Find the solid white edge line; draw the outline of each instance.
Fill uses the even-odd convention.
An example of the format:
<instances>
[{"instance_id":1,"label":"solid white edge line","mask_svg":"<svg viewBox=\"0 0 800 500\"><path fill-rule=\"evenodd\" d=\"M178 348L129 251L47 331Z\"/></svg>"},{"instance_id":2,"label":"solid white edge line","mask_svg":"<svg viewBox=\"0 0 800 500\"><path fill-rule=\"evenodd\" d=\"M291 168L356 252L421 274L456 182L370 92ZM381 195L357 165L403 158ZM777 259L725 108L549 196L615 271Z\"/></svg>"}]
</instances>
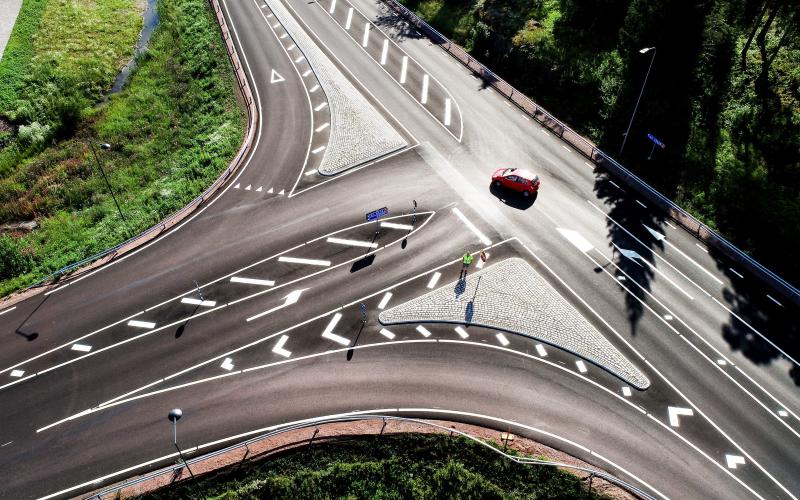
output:
<instances>
[{"instance_id":1,"label":"solid white edge line","mask_svg":"<svg viewBox=\"0 0 800 500\"><path fill-rule=\"evenodd\" d=\"M11 311L12 311L18 307L16 306L12 306L14 307L11 307L2 311L0 311L0 315L2 315Z\"/></svg>"}]
</instances>

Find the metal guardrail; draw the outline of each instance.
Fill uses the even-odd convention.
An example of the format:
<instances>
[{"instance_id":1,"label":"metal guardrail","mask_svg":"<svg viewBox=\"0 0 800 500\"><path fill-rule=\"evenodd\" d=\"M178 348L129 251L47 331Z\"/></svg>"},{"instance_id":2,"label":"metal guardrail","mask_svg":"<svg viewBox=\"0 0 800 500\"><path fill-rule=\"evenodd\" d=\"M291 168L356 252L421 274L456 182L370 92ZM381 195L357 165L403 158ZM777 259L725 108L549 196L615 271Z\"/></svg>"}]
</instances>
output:
<instances>
[{"instance_id":1,"label":"metal guardrail","mask_svg":"<svg viewBox=\"0 0 800 500\"><path fill-rule=\"evenodd\" d=\"M424 420L414 418L382 415L348 415L287 425L244 441L186 461L189 466L205 461L220 455L244 448L269 438L293 431L315 427L324 424L372 420L382 420L385 426L387 421L409 422L428 426L434 428L437 432L456 434L488 448L509 460L519 464L548 466L569 469L586 473L593 477L597 477L617 486L640 498L651 500L656 500L653 496L640 488L613 475L603 471L561 462L511 455L487 442L466 432ZM82 498L102 500L107 497L118 498L125 489L167 475L173 475L186 467L181 462L135 479L118 484L90 494Z\"/></svg>"},{"instance_id":2,"label":"metal guardrail","mask_svg":"<svg viewBox=\"0 0 800 500\"><path fill-rule=\"evenodd\" d=\"M669 217L706 244L722 253L739 265L746 268L796 304L800 306L800 290L784 280L738 248L669 199L650 186L614 159L501 78L471 56L462 48L454 43L396 0L381 0L385 4L416 29L443 48L451 55L525 112L595 163L615 175L630 187L666 213Z\"/></svg>"},{"instance_id":3,"label":"metal guardrail","mask_svg":"<svg viewBox=\"0 0 800 500\"><path fill-rule=\"evenodd\" d=\"M84 266L107 257L107 262L153 239L182 221L203 203L213 197L219 189L240 166L247 154L251 151L253 138L256 127L257 110L247 78L231 38L230 33L220 7L218 0L209 0L221 29L221 34L234 70L239 91L247 107L248 119L245 140L226 170L203 192L179 210L170 215L157 224L115 246L62 268L44 278L26 289L39 287L56 282Z\"/></svg>"}]
</instances>

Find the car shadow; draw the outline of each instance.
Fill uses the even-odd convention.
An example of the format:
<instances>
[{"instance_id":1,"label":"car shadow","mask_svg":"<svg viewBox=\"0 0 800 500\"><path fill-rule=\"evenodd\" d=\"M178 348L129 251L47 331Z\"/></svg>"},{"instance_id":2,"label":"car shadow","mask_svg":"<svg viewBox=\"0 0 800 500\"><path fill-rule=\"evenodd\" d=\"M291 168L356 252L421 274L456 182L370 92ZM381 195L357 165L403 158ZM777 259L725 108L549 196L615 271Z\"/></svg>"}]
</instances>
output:
<instances>
[{"instance_id":1,"label":"car shadow","mask_svg":"<svg viewBox=\"0 0 800 500\"><path fill-rule=\"evenodd\" d=\"M503 203L513 208L520 210L526 210L534 204L538 196L538 192L526 197L524 194L502 186L496 186L493 181L490 185L490 192Z\"/></svg>"}]
</instances>

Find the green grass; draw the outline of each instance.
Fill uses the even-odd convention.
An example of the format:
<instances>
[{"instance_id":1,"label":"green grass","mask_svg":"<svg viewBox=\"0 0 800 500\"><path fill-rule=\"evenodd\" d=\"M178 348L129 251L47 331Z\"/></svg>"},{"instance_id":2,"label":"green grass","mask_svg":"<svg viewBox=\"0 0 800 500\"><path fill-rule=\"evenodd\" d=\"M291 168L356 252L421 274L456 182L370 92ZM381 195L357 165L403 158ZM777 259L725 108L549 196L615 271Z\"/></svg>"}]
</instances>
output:
<instances>
[{"instance_id":1,"label":"green grass","mask_svg":"<svg viewBox=\"0 0 800 500\"><path fill-rule=\"evenodd\" d=\"M472 441L458 437L409 434L376 438L363 438L338 443L320 444L289 451L275 458L228 468L201 480L198 484L183 484L162 489L140 497L144 499L187 498L198 497L229 500L244 499L346 498L351 499L429 499L452 498L495 499L530 498L593 499L599 497L584 490L578 477L549 466L527 466L516 464L501 457L496 453Z\"/></svg>"},{"instance_id":2,"label":"green grass","mask_svg":"<svg viewBox=\"0 0 800 500\"><path fill-rule=\"evenodd\" d=\"M101 105L82 108L79 119L71 135L15 164L11 173L0 179L0 221L29 220L35 217L41 225L36 231L14 239L9 258L0 260L0 295L32 283L64 266L114 245L154 224L183 206L200 193L222 172L238 148L243 134L244 116L235 98L235 83L216 20L205 0L162 0L158 7L161 21L127 88ZM107 188L95 166L87 141L111 143L112 149L98 153L127 220L127 225L120 219ZM51 54L50 58L59 70L68 73L74 64ZM107 62L116 61L118 51L110 47L102 59ZM109 6L122 5L124 0L99 0ZM63 22L69 22L74 13L59 14ZM113 38L126 38L117 31ZM86 46L96 43L93 36Z\"/></svg>"},{"instance_id":3,"label":"green grass","mask_svg":"<svg viewBox=\"0 0 800 500\"><path fill-rule=\"evenodd\" d=\"M37 32L43 12L47 4L47 0L24 0L22 4L16 21L1 60L0 61L0 111L9 109L16 98L16 92L21 86L25 76L29 71L31 60L34 54L34 36Z\"/></svg>"}]
</instances>

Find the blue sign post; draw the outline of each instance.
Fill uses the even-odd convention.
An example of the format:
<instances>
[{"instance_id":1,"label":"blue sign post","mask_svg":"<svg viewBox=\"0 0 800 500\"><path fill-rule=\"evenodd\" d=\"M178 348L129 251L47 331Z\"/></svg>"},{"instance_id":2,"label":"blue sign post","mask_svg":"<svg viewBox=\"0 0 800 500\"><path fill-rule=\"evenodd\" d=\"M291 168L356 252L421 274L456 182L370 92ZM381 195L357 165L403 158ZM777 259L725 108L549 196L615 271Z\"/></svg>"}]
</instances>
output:
<instances>
[{"instance_id":1,"label":"blue sign post","mask_svg":"<svg viewBox=\"0 0 800 500\"><path fill-rule=\"evenodd\" d=\"M650 139L653 143L653 147L652 145L651 151L647 159L651 160L653 154L656 146L658 146L662 149L665 149L665 144L657 138L653 135L653 134L649 133L647 134L649 141Z\"/></svg>"}]
</instances>

